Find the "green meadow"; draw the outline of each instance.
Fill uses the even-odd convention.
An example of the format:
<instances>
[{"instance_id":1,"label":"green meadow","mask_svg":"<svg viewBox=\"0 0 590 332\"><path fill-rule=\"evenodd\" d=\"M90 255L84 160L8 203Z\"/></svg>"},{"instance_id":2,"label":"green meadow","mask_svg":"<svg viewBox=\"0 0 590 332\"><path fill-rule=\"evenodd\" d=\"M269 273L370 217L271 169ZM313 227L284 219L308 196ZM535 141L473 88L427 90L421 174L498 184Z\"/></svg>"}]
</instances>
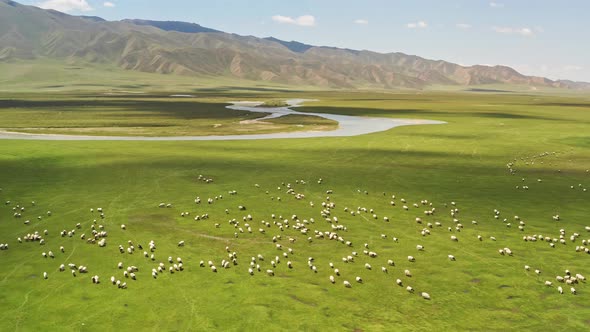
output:
<instances>
[{"instance_id":1,"label":"green meadow","mask_svg":"<svg viewBox=\"0 0 590 332\"><path fill-rule=\"evenodd\" d=\"M583 279L572 285L558 282L555 276L565 276L565 269L590 278L590 255L577 248L589 239L590 185L590 97L580 94L558 94L437 91L403 92L276 91L265 87L252 88L186 89L177 86L176 92L196 95L190 99L170 98L167 91L109 96L97 87L84 92L3 92L0 96L0 127L32 132L81 133L67 128L95 128L94 134L138 134L128 128L141 128L141 135L201 134L238 133L240 121L260 117L223 108L231 100L317 99L298 111L362 116L442 120L447 124L398 127L384 132L352 137L245 141L146 142L100 141L34 141L0 140L0 243L8 243L9 249L0 251L0 331L224 330L371 331L455 331L556 330L583 331L590 328L590 287ZM283 119L277 119L271 131L300 130L315 126L335 126L322 119ZM106 247L88 243L93 227L107 231ZM522 240L527 236L558 238L563 228L565 244ZM116 264L138 266L137 280L126 278ZM182 259L184 269L170 274L168 257ZM38 231L46 243L16 240ZM68 263L87 266L89 272L72 275ZM235 251L238 262L224 269L220 263ZM162 262L167 269L154 278L151 271ZM110 276L128 284L125 290L110 283ZM253 256L262 271L247 272ZM333 232L353 246L328 237ZM509 248L514 255L499 255L502 248ZM378 254L374 259L363 253L364 249ZM157 248L151 253L147 244L153 240ZM100 277L100 284L90 282L95 274ZM355 261L346 263L341 259L352 255ZM51 250L56 258L42 257ZM310 256L317 273L308 266ZM127 254L131 241L136 250ZM212 273L208 260L218 268Z\"/></svg>"}]
</instances>

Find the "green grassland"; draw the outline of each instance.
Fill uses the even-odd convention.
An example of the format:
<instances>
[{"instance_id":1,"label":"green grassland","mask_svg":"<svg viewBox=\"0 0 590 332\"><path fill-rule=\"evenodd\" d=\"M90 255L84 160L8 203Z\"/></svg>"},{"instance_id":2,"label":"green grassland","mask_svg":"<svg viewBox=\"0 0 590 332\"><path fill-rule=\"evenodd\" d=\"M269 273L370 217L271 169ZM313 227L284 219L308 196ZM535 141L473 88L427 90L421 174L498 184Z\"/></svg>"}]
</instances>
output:
<instances>
[{"instance_id":1,"label":"green grassland","mask_svg":"<svg viewBox=\"0 0 590 332\"><path fill-rule=\"evenodd\" d=\"M308 130L332 130L337 128L337 122L314 116L291 116L286 119L274 119L266 121L254 121L269 114L225 109L228 104L219 98L178 98L161 95L99 95L63 94L49 98L34 98L29 94L5 94L11 99L0 100L0 129L15 132L54 134L122 136L192 136L254 134Z\"/></svg>"},{"instance_id":2,"label":"green grassland","mask_svg":"<svg viewBox=\"0 0 590 332\"><path fill-rule=\"evenodd\" d=\"M445 125L409 126L357 137L248 141L150 142L0 141L0 201L11 201L10 205L0 205L0 243L9 243L9 249L0 251L0 330L46 331L53 330L195 330L424 331L587 330L590 326L590 286L580 281L576 296L554 278L566 269L590 277L590 255L575 250L590 234L583 228L589 225L590 189L590 98L581 94L567 96L519 93L400 92L396 93L296 91L233 91L214 89L196 93L196 100L182 102L221 102L238 99L273 100L301 97L319 99L299 111L447 121ZM168 256L183 258L185 270L152 278L150 270L163 261L168 269ZM133 254L119 254L118 245L128 246L128 239L146 248L150 240L156 241L155 261L145 258L139 249ZM104 249L80 239L82 233L89 237L94 218L108 233ZM567 242L551 248L545 241L525 242L521 237L534 234L558 238L563 227ZM156 122L169 118L184 121L183 112L163 109L145 119ZM347 229L335 231L322 215L321 202L336 204L329 214ZM89 273L75 276L57 269L64 262L88 266ZM46 244L16 241L17 237L47 229ZM334 232L353 243L352 248L333 240L315 238L315 231ZM80 101L85 96L13 95L26 101L69 98ZM140 267L136 281L124 278L117 262ZM226 246L237 253L238 265L222 270L220 260L229 258ZM262 254L261 271L248 275L250 257ZM308 221L308 235L294 228L293 214ZM253 231L241 233L228 220L250 223ZM288 219L291 226L281 231L270 215ZM129 289L118 289L109 282L110 275L127 282ZM2 122L16 120L20 112L3 109ZM372 208L378 219L362 211L353 216L343 209ZM457 232L450 208L460 209L456 217L465 227ZM342 272L331 285L329 261ZM437 209L433 216L424 215L424 199ZM141 101L133 99L124 117L147 111L130 109ZM363 254L365 242L379 256L373 259ZM79 115L80 123L98 121L98 110L86 119ZM213 261L219 272L198 265L200 261ZM353 251L360 253L352 264L341 261ZM21 218L15 218L13 208L18 204L25 207ZM510 247L514 256L498 255L499 248ZM306 198L298 200L289 192L288 184ZM77 230L73 237L60 237L61 230ZM314 257L317 274L308 268L308 257ZM275 269L269 263L277 254L282 259ZM170 102L153 93L155 105ZM104 220L89 208L104 208ZM515 214L525 222L524 231L519 230ZM209 214L209 219L194 221L194 215ZM92 275L100 275L101 284L91 284ZM41 257L51 249L56 255L55 259ZM420 298L420 291L430 293L431 301ZM158 208L161 202L174 204L172 208ZM506 165L512 161L515 175L511 175ZM574 232L581 235L574 243L569 238ZM441 222L441 227L427 228L429 223ZM431 235L421 236L421 229L429 228ZM286 258L281 255L289 248L295 251ZM343 287L343 279L352 282L352 288ZM396 278L403 279L404 287L395 285ZM404 269L411 270L413 277L404 277ZM565 295L556 291L558 284L564 287ZM413 294L404 289L408 284L416 290ZM544 286L545 279L553 281L553 287ZM416 244L424 245L425 251L416 251ZM363 278L363 284L354 282L356 275ZM387 259L395 260L395 266L387 266ZM408 262L407 255L415 256L416 262ZM198 180L201 174L214 182ZM275 277L264 274L271 267ZM250 213L253 221L242 220ZM560 214L559 223L551 217ZM275 244L271 238L282 235ZM501 211L496 220L494 209Z\"/></svg>"}]
</instances>

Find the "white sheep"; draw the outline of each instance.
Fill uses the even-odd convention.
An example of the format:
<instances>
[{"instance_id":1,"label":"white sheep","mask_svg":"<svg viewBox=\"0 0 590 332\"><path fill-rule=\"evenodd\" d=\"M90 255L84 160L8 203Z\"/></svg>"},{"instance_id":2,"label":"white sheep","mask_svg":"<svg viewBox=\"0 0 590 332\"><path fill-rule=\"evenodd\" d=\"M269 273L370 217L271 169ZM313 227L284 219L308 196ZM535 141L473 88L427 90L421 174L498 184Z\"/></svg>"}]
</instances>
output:
<instances>
[{"instance_id":1,"label":"white sheep","mask_svg":"<svg viewBox=\"0 0 590 332\"><path fill-rule=\"evenodd\" d=\"M410 271L411 270L407 270L407 268L404 272L405 276L410 277L412 277L412 275Z\"/></svg>"},{"instance_id":2,"label":"white sheep","mask_svg":"<svg viewBox=\"0 0 590 332\"><path fill-rule=\"evenodd\" d=\"M362 283L363 281L361 277L358 276L355 278L358 283Z\"/></svg>"},{"instance_id":3,"label":"white sheep","mask_svg":"<svg viewBox=\"0 0 590 332\"><path fill-rule=\"evenodd\" d=\"M453 261L457 260L456 259L454 255L450 255L449 253L448 258L449 260Z\"/></svg>"},{"instance_id":4,"label":"white sheep","mask_svg":"<svg viewBox=\"0 0 590 332\"><path fill-rule=\"evenodd\" d=\"M412 256L408 256L407 258L409 262L415 262L415 258Z\"/></svg>"},{"instance_id":5,"label":"white sheep","mask_svg":"<svg viewBox=\"0 0 590 332\"><path fill-rule=\"evenodd\" d=\"M430 295L428 293L424 292L422 292L421 295L424 299L429 300L431 299Z\"/></svg>"},{"instance_id":6,"label":"white sheep","mask_svg":"<svg viewBox=\"0 0 590 332\"><path fill-rule=\"evenodd\" d=\"M414 290L411 286L407 286L406 289L408 292L413 293L414 291Z\"/></svg>"},{"instance_id":7,"label":"white sheep","mask_svg":"<svg viewBox=\"0 0 590 332\"><path fill-rule=\"evenodd\" d=\"M343 281L344 286L348 288L351 288L352 286L349 281L345 280L346 281Z\"/></svg>"}]
</instances>

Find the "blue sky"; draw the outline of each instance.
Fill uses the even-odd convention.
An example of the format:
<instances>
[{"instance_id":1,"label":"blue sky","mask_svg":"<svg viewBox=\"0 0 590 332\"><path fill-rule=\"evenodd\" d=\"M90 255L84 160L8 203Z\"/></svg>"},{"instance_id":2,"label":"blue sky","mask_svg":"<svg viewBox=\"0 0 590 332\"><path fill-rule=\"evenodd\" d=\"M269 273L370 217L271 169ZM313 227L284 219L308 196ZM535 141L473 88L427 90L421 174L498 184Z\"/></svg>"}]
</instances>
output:
<instances>
[{"instance_id":1,"label":"blue sky","mask_svg":"<svg viewBox=\"0 0 590 332\"><path fill-rule=\"evenodd\" d=\"M263 37L271 36L286 40L295 40L311 44L370 50L381 52L402 52L432 59L441 59L465 65L482 64L501 64L510 66L525 74L544 76L554 79L568 79L590 81L590 20L586 18L590 13L590 1L585 0L350 0L111 0L30 0L19 2L65 11L71 14L95 15L110 20L133 18L186 21L233 33Z\"/></svg>"}]
</instances>

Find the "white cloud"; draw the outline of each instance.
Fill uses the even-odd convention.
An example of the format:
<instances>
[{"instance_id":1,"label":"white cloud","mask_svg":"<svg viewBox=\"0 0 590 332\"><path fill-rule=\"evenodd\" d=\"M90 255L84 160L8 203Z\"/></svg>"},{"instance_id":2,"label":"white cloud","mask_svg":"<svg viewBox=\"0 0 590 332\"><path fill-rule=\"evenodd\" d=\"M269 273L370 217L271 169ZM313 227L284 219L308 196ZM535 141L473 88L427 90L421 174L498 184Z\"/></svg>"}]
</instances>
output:
<instances>
[{"instance_id":1,"label":"white cloud","mask_svg":"<svg viewBox=\"0 0 590 332\"><path fill-rule=\"evenodd\" d=\"M562 68L566 71L579 71L585 68L575 65L566 65Z\"/></svg>"},{"instance_id":2,"label":"white cloud","mask_svg":"<svg viewBox=\"0 0 590 332\"><path fill-rule=\"evenodd\" d=\"M105 7L112 8L116 6L113 2L112 2L106 1L108 2L104 2L103 5Z\"/></svg>"},{"instance_id":3,"label":"white cloud","mask_svg":"<svg viewBox=\"0 0 590 332\"><path fill-rule=\"evenodd\" d=\"M473 26L471 24L461 23L457 23L456 26L457 28L464 29L469 29Z\"/></svg>"},{"instance_id":4,"label":"white cloud","mask_svg":"<svg viewBox=\"0 0 590 332\"><path fill-rule=\"evenodd\" d=\"M490 7L495 8L503 8L504 6L504 4L503 3L491 2L489 4Z\"/></svg>"},{"instance_id":5,"label":"white cloud","mask_svg":"<svg viewBox=\"0 0 590 332\"><path fill-rule=\"evenodd\" d=\"M356 24L365 25L369 24L368 20L364 19L357 19L353 21Z\"/></svg>"},{"instance_id":6,"label":"white cloud","mask_svg":"<svg viewBox=\"0 0 590 332\"><path fill-rule=\"evenodd\" d=\"M276 16L272 16L272 20L278 23L287 24L291 24L300 26L311 27L316 25L315 17L311 15L305 15L294 18L293 17L278 15L274 15Z\"/></svg>"},{"instance_id":7,"label":"white cloud","mask_svg":"<svg viewBox=\"0 0 590 332\"><path fill-rule=\"evenodd\" d=\"M407 28L413 29L418 28L425 28L429 25L425 22L423 21L419 21L417 22L413 22L406 24Z\"/></svg>"},{"instance_id":8,"label":"white cloud","mask_svg":"<svg viewBox=\"0 0 590 332\"><path fill-rule=\"evenodd\" d=\"M527 37L533 36L534 34L533 30L529 28L525 27L520 28L504 27L492 27L493 30L498 33L507 34L516 34L521 35Z\"/></svg>"},{"instance_id":9,"label":"white cloud","mask_svg":"<svg viewBox=\"0 0 590 332\"><path fill-rule=\"evenodd\" d=\"M38 7L45 9L53 9L59 11L65 12L76 11L92 11L93 9L86 0L47 0L37 4Z\"/></svg>"}]
</instances>

